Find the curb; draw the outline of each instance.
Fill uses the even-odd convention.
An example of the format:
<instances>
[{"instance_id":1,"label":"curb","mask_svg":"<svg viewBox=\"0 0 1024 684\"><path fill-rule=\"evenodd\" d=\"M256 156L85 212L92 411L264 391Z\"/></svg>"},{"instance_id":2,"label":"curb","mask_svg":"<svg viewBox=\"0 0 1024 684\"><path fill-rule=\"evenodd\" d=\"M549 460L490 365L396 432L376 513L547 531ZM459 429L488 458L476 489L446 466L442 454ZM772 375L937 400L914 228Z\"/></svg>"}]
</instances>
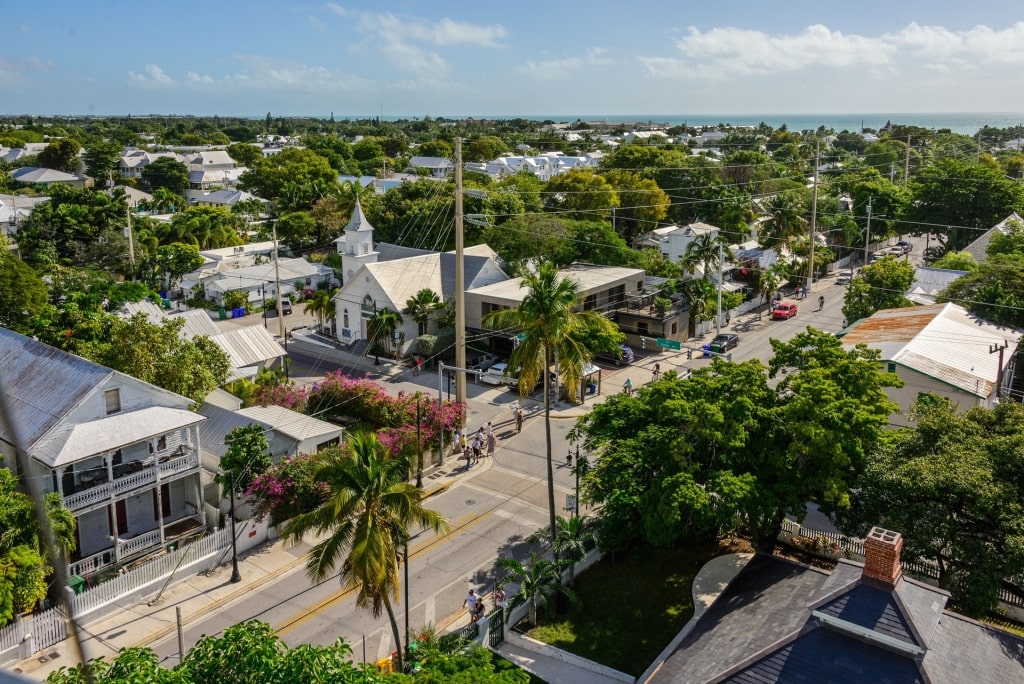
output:
<instances>
[{"instance_id":1,"label":"curb","mask_svg":"<svg viewBox=\"0 0 1024 684\"><path fill-rule=\"evenodd\" d=\"M245 594L253 589L251 585L240 588L222 598L213 601L182 618L183 625L204 616L214 610L220 608ZM297 558L292 561L269 572L261 578L260 582L274 579L292 570L306 561L308 554ZM131 646L142 647L160 640L175 630L177 625L173 623L152 633L144 639L136 642Z\"/></svg>"}]
</instances>

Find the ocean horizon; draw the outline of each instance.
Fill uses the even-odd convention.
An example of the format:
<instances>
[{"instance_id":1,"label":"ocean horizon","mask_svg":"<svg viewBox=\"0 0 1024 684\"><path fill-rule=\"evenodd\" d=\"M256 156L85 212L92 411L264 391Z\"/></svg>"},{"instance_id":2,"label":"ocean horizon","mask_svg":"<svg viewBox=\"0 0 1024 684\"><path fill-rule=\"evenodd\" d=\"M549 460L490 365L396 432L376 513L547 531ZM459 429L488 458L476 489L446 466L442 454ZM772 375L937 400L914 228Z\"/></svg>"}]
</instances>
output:
<instances>
[{"instance_id":1,"label":"ocean horizon","mask_svg":"<svg viewBox=\"0 0 1024 684\"><path fill-rule=\"evenodd\" d=\"M721 124L736 126L756 126L763 122L776 130L784 124L792 131L816 130L821 126L839 131L860 132L862 128L878 130L887 123L916 126L935 130L948 129L956 134L973 135L986 126L997 128L1007 128L1024 124L1024 113L1018 112L880 113L830 113L808 114L789 113L761 114L644 114L622 115L588 114L463 114L457 115L439 114L433 118L498 120L521 119L540 121L550 120L558 123L579 121L588 122L662 124L670 126L684 125L703 127ZM335 120L375 118L379 115L341 115L334 113ZM419 116L383 116L384 121L419 119Z\"/></svg>"}]
</instances>

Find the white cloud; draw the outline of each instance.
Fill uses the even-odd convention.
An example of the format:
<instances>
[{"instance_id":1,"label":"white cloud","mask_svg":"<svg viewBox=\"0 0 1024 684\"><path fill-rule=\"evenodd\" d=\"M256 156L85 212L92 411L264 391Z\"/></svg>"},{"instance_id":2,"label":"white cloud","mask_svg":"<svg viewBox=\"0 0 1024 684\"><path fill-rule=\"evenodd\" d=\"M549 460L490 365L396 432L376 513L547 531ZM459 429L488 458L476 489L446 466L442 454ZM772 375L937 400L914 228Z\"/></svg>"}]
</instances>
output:
<instances>
[{"instance_id":1,"label":"white cloud","mask_svg":"<svg viewBox=\"0 0 1024 684\"><path fill-rule=\"evenodd\" d=\"M168 87L176 85L175 80L167 74L158 66L154 64L146 64L142 73L129 71L129 79L135 84L141 87L153 88Z\"/></svg>"},{"instance_id":2,"label":"white cloud","mask_svg":"<svg viewBox=\"0 0 1024 684\"><path fill-rule=\"evenodd\" d=\"M531 60L516 68L518 72L536 79L547 80L556 80L569 78L572 74L588 67L615 65L616 59L606 56L607 50L603 48L590 48L584 55L545 60Z\"/></svg>"},{"instance_id":3,"label":"white cloud","mask_svg":"<svg viewBox=\"0 0 1024 684\"><path fill-rule=\"evenodd\" d=\"M760 31L727 27L715 28L705 31L692 27L676 43L677 55L636 57L651 75L663 77L721 79L738 76L796 72L816 67L866 70L871 75L904 71L918 67L936 72L975 68L979 64L1024 64L1024 22L1020 22L1002 31L980 25L965 31L954 31L941 26L923 26L913 22L897 32L871 36L841 33L819 24L808 26L797 34L770 34Z\"/></svg>"},{"instance_id":4,"label":"white cloud","mask_svg":"<svg viewBox=\"0 0 1024 684\"><path fill-rule=\"evenodd\" d=\"M343 18L355 20L355 29L368 37L358 48L373 47L397 69L415 74L421 77L437 77L449 74L453 66L439 52L430 48L460 45L497 48L502 46L501 40L507 36L507 30L499 24L485 25L459 21L447 17L436 20L388 12L384 13L353 10L334 3L326 3L325 8Z\"/></svg>"},{"instance_id":5,"label":"white cloud","mask_svg":"<svg viewBox=\"0 0 1024 684\"><path fill-rule=\"evenodd\" d=\"M26 78L28 72L36 72L50 70L55 64L51 61L42 59L36 56L32 56L16 58L8 58L0 56L0 86L14 87L24 85L28 82Z\"/></svg>"},{"instance_id":6,"label":"white cloud","mask_svg":"<svg viewBox=\"0 0 1024 684\"><path fill-rule=\"evenodd\" d=\"M176 79L155 65L147 64L142 73L129 71L129 81L137 86L152 89L159 88L207 89L215 87L220 90L272 89L281 92L339 92L370 89L372 83L363 78L317 65L310 65L290 60L281 60L254 54L237 54L233 56L241 65L241 69L218 78L188 70L182 79Z\"/></svg>"}]
</instances>

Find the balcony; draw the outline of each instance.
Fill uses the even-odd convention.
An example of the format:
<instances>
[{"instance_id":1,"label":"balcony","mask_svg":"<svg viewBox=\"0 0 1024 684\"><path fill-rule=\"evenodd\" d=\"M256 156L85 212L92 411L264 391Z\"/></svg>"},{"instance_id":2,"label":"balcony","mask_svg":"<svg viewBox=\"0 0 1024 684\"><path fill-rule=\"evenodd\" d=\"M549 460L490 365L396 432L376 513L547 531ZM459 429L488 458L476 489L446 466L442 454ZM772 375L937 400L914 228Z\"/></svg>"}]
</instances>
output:
<instances>
[{"instance_id":1,"label":"balcony","mask_svg":"<svg viewBox=\"0 0 1024 684\"><path fill-rule=\"evenodd\" d=\"M156 459L152 458L113 466L114 480L108 481L106 473L91 473L80 475L74 494L64 494L63 505L74 513L90 506L116 499L139 489L151 488L159 481L171 479L176 475L198 469L200 462L198 453L183 453L183 449Z\"/></svg>"},{"instance_id":2,"label":"balcony","mask_svg":"<svg viewBox=\"0 0 1024 684\"><path fill-rule=\"evenodd\" d=\"M116 545L92 555L73 562L68 565L68 575L91 576L104 569L128 562L155 551L161 547L161 532L159 527L127 539L117 538ZM173 543L180 543L198 535L204 530L204 526L198 514L190 514L166 525L163 529L163 545L168 546ZM186 508L185 513L190 509Z\"/></svg>"}]
</instances>

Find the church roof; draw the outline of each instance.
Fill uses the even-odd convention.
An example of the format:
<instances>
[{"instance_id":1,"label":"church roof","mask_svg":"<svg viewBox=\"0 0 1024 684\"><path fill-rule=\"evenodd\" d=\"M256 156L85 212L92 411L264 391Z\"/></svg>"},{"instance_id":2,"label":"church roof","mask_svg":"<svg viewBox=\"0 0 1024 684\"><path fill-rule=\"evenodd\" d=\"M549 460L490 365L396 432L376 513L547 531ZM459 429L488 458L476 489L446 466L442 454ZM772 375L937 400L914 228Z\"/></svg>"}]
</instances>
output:
<instances>
[{"instance_id":1,"label":"church roof","mask_svg":"<svg viewBox=\"0 0 1024 684\"><path fill-rule=\"evenodd\" d=\"M349 221L345 228L345 232L360 232L373 231L373 227L365 216L358 198Z\"/></svg>"}]
</instances>

